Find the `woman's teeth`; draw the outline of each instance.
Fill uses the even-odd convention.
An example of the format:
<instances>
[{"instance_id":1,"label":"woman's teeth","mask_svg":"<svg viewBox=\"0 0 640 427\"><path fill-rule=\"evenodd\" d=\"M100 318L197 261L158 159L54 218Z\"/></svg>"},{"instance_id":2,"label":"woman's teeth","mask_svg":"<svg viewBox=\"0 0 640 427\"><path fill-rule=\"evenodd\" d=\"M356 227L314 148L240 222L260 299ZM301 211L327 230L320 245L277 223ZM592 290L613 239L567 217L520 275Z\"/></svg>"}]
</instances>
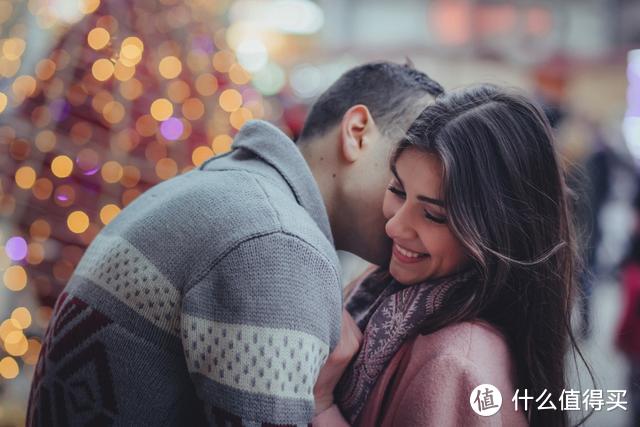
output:
<instances>
[{"instance_id":1,"label":"woman's teeth","mask_svg":"<svg viewBox=\"0 0 640 427\"><path fill-rule=\"evenodd\" d=\"M407 249L403 248L397 244L396 243L396 247L399 252L403 255L407 257L413 258L417 258L423 256L427 256L425 255L427 254L414 252Z\"/></svg>"}]
</instances>

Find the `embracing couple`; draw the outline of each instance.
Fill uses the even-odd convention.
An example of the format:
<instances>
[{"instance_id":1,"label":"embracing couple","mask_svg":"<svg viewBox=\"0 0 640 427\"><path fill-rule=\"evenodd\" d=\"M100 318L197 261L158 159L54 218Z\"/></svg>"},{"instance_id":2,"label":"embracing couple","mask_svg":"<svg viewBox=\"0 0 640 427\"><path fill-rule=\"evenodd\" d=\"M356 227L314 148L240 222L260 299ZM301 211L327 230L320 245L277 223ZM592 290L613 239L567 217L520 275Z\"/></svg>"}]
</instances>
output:
<instances>
[{"instance_id":1,"label":"embracing couple","mask_svg":"<svg viewBox=\"0 0 640 427\"><path fill-rule=\"evenodd\" d=\"M271 425L524 426L565 426L566 412L538 410L533 401L511 402L516 391L538 397L545 389L555 401L565 387L564 356L574 342L570 326L576 255L566 186L548 122L540 109L522 95L485 84L449 92L412 66L385 62L365 64L344 73L314 104L296 144L271 124L259 121L248 122L236 136L232 151L149 190L124 209L93 241L56 304L32 383L28 414L28 425ZM375 265L343 290L336 249L352 252ZM502 396L502 408L494 416L480 416L474 409L495 407L498 398L480 385L492 384Z\"/></svg>"}]
</instances>

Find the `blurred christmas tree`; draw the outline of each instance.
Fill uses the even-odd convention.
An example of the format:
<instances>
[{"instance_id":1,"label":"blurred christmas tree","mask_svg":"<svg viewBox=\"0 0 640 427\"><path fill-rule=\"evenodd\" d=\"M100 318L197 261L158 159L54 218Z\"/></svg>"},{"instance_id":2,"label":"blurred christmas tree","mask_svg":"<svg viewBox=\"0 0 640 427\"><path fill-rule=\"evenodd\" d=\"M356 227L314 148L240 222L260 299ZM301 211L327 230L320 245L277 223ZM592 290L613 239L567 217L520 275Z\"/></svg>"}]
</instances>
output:
<instances>
[{"instance_id":1,"label":"blurred christmas tree","mask_svg":"<svg viewBox=\"0 0 640 427\"><path fill-rule=\"evenodd\" d=\"M3 284L0 293L15 296L0 303L0 316L9 311L12 316L0 319L0 378L15 379L24 364L35 364L40 347L38 336L49 319L51 308L94 235L136 197L151 186L197 166L212 155L228 151L235 133L248 119L263 118L280 125L287 132L301 124L299 109L294 105L294 123L284 124L282 104L292 103L284 91L284 72L274 62L265 63L264 46L245 44L245 68L238 62L237 47L229 47L234 35L228 29L229 2L162 0L82 0L13 2L0 0L0 165L0 268ZM37 304L31 310L18 305L30 305L18 296L25 291L35 296ZM257 62L262 71L252 75L246 70Z\"/></svg>"}]
</instances>

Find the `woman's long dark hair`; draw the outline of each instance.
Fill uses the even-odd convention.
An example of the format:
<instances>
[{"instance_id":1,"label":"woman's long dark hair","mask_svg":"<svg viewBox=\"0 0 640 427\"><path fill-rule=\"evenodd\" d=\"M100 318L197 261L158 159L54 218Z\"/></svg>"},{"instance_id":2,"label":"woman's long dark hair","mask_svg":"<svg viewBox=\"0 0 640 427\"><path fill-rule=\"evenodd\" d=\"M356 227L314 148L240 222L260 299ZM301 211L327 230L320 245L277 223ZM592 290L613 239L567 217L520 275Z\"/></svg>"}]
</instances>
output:
<instances>
[{"instance_id":1,"label":"woman's long dark hair","mask_svg":"<svg viewBox=\"0 0 640 427\"><path fill-rule=\"evenodd\" d=\"M583 359L572 332L570 320L578 267L578 255L570 211L569 192L553 143L552 131L543 112L524 96L489 85L481 85L450 92L440 96L421 113L397 148L392 163L406 150L417 150L437 155L443 164L443 193L449 226L465 247L481 277L479 285L456 290L439 319L424 328L426 333L458 321L482 317L499 328L507 337L517 370L517 388L537 398L546 388L551 394L559 409L538 411L535 403L529 405L529 421L532 426L568 426L567 412L560 411L558 403L562 390L566 388L565 357L571 345Z\"/></svg>"}]
</instances>

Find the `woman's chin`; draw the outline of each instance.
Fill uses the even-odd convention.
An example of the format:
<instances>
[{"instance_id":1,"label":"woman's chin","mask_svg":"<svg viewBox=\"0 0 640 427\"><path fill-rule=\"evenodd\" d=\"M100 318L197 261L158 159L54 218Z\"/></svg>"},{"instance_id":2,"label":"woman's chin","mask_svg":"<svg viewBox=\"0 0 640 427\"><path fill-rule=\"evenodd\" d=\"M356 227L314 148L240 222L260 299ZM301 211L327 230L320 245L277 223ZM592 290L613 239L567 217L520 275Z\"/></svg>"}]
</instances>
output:
<instances>
[{"instance_id":1,"label":"woman's chin","mask_svg":"<svg viewBox=\"0 0 640 427\"><path fill-rule=\"evenodd\" d=\"M407 271L401 267L397 266L395 262L392 261L389 268L389 272L394 279L400 284L409 286L414 285L420 283L428 277L420 277L413 273Z\"/></svg>"}]
</instances>

